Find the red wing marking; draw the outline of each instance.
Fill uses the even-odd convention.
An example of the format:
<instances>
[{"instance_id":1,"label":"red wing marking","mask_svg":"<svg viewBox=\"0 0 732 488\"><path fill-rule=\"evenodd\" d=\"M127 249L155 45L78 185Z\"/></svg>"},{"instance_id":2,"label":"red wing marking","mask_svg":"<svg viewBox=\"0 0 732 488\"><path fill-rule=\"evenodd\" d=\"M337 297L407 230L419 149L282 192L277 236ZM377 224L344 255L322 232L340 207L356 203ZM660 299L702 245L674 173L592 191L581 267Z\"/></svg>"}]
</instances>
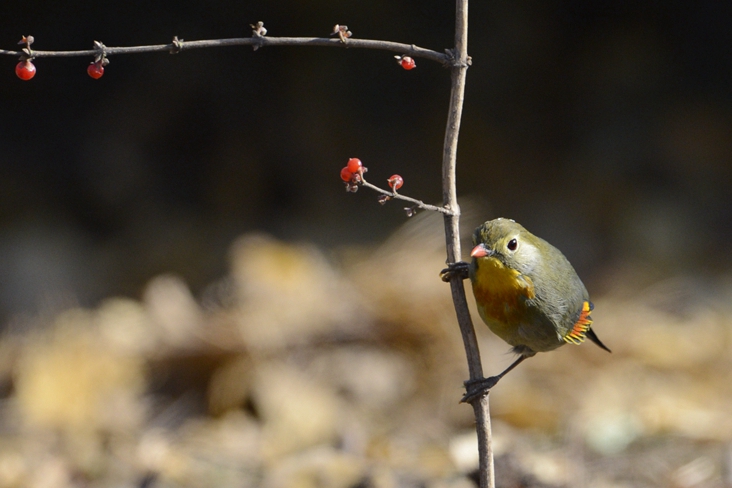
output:
<instances>
[{"instance_id":1,"label":"red wing marking","mask_svg":"<svg viewBox=\"0 0 732 488\"><path fill-rule=\"evenodd\" d=\"M592 323L591 313L593 308L592 304L588 301L584 301L582 310L579 318L567 335L563 338L567 343L580 344L585 340L588 329L589 330Z\"/></svg>"}]
</instances>

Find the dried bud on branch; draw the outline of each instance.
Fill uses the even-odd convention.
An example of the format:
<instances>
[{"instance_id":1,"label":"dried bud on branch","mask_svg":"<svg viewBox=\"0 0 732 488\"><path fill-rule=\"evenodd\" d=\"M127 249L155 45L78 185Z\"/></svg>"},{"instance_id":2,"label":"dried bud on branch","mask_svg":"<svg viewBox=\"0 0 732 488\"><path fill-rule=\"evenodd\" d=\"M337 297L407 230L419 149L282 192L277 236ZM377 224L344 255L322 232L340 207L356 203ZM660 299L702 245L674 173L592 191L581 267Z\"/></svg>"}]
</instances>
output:
<instances>
[{"instance_id":1,"label":"dried bud on branch","mask_svg":"<svg viewBox=\"0 0 732 488\"><path fill-rule=\"evenodd\" d=\"M342 25L336 24L333 29L331 36L338 35L341 42L345 44L348 38L352 37L352 33L346 25Z\"/></svg>"}]
</instances>

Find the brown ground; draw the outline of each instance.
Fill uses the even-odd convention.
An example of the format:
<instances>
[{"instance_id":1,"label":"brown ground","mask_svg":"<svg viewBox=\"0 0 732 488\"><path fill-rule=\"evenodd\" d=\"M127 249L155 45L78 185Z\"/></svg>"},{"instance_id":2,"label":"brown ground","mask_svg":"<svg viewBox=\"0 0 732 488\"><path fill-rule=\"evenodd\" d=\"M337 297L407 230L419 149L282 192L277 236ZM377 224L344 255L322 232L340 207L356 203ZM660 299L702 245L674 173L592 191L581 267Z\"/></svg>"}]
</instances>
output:
<instances>
[{"instance_id":1,"label":"brown ground","mask_svg":"<svg viewBox=\"0 0 732 488\"><path fill-rule=\"evenodd\" d=\"M437 277L444 260L439 222L410 224L378 250L350 249L330 258L305 243L282 243L261 235L244 236L232 246L230 274L195 299L181 280L165 275L151 280L141 301L112 297L94 309L70 309L13 319L1 343L0 486L15 487L202 487L471 487L476 463L471 407L458 404L467 370L447 286ZM647 275L619 272L607 277L609 293L595 297L595 331L614 352L610 355L592 345L570 346L530 359L504 379L491 394L498 487L732 487L732 322L729 317L732 280L701 289L695 280L682 277L657 281ZM477 323L486 373L498 372L512 360L508 347Z\"/></svg>"}]
</instances>

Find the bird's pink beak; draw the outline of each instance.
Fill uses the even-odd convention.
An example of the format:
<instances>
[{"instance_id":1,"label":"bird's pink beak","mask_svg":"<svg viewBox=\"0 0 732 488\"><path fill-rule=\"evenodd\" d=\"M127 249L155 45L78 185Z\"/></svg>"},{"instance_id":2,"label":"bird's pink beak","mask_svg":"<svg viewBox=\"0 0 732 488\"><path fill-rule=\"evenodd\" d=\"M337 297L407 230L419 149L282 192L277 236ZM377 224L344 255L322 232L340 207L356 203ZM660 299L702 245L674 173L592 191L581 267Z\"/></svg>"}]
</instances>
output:
<instances>
[{"instance_id":1,"label":"bird's pink beak","mask_svg":"<svg viewBox=\"0 0 732 488\"><path fill-rule=\"evenodd\" d=\"M485 245L481 243L474 247L469 255L473 258L477 258L489 256L493 254Z\"/></svg>"}]
</instances>

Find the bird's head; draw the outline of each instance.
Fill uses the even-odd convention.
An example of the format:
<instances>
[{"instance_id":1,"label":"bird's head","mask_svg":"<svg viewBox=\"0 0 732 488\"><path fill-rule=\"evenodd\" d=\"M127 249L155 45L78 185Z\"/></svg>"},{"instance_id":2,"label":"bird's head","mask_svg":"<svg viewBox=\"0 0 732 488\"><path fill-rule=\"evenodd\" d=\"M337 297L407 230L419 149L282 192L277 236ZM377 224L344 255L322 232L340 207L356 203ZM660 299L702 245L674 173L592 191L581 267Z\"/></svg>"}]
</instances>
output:
<instances>
[{"instance_id":1,"label":"bird's head","mask_svg":"<svg viewBox=\"0 0 732 488\"><path fill-rule=\"evenodd\" d=\"M541 258L541 242L521 225L510 219L499 218L492 221L488 221L476 228L473 235L473 243L474 247L471 252L471 256L475 261L484 258L494 258L507 267L525 273L530 273Z\"/></svg>"}]
</instances>

